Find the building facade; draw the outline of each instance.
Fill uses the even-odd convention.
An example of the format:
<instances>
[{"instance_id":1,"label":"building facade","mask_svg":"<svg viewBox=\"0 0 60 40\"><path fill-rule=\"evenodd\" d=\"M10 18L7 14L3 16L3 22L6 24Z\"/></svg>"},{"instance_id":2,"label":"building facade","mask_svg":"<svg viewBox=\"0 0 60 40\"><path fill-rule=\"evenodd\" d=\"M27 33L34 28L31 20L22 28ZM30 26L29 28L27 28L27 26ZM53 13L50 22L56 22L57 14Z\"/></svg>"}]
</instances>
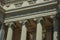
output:
<instances>
[{"instance_id":1,"label":"building facade","mask_svg":"<svg viewBox=\"0 0 60 40\"><path fill-rule=\"evenodd\" d=\"M60 4L59 0L1 0L0 3L0 40L59 40L60 38L58 37L60 37L59 33L60 35L59 28L59 24L60 20L59 22L60 18L60 13L59 15L60 12L59 7L60 9L59 5L60 7L59 2Z\"/></svg>"}]
</instances>

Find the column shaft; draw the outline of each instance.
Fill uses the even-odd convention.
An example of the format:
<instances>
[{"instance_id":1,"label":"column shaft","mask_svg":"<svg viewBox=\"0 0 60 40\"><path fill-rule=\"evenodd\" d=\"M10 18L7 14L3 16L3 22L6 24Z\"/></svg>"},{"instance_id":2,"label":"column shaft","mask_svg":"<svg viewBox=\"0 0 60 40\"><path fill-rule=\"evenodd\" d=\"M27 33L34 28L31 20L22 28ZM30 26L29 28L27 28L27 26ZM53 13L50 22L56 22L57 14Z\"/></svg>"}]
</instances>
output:
<instances>
[{"instance_id":1,"label":"column shaft","mask_svg":"<svg viewBox=\"0 0 60 40\"><path fill-rule=\"evenodd\" d=\"M53 21L54 23L53 22L54 27L54 31L53 40L58 40L58 19L56 18L55 17Z\"/></svg>"},{"instance_id":2,"label":"column shaft","mask_svg":"<svg viewBox=\"0 0 60 40\"><path fill-rule=\"evenodd\" d=\"M41 23L37 23L37 35L36 33L37 37L36 35L36 40L42 40L42 27Z\"/></svg>"},{"instance_id":3,"label":"column shaft","mask_svg":"<svg viewBox=\"0 0 60 40\"><path fill-rule=\"evenodd\" d=\"M4 27L3 23L0 23L0 40L4 40L4 32L3 25Z\"/></svg>"},{"instance_id":4,"label":"column shaft","mask_svg":"<svg viewBox=\"0 0 60 40\"><path fill-rule=\"evenodd\" d=\"M5 40L12 40L12 29L10 24L8 30L7 39Z\"/></svg>"},{"instance_id":5,"label":"column shaft","mask_svg":"<svg viewBox=\"0 0 60 40\"><path fill-rule=\"evenodd\" d=\"M22 27L21 39L22 40L26 40L26 36L27 30L25 26L25 24L23 24Z\"/></svg>"}]
</instances>

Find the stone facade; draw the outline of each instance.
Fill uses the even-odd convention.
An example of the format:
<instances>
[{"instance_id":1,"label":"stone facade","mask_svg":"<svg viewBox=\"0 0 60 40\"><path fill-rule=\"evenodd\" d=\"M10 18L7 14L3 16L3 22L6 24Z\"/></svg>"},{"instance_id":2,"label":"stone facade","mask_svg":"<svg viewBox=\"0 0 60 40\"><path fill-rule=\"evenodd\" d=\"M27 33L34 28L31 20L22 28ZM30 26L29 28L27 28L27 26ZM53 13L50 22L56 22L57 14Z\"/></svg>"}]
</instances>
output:
<instances>
[{"instance_id":1,"label":"stone facade","mask_svg":"<svg viewBox=\"0 0 60 40\"><path fill-rule=\"evenodd\" d=\"M0 25L1 23L0 28L0 40L59 40L59 28L58 30L59 26L59 17L60 19L59 12L59 0L58 1L54 0L1 0L0 3Z\"/></svg>"}]
</instances>

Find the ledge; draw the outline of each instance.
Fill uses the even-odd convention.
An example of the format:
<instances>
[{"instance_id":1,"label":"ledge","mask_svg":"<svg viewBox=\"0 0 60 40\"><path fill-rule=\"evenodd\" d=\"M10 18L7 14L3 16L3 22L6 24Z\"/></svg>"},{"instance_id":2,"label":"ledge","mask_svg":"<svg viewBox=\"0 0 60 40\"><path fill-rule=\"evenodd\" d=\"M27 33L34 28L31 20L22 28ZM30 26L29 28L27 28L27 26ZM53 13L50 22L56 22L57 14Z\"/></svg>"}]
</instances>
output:
<instances>
[{"instance_id":1,"label":"ledge","mask_svg":"<svg viewBox=\"0 0 60 40\"><path fill-rule=\"evenodd\" d=\"M5 18L5 19L4 23L8 22L17 21L28 19L33 18L45 16L56 15L57 12L56 9L51 9L53 10L50 10L46 11L48 10L40 12L36 12L33 14L29 14L16 16L15 17Z\"/></svg>"},{"instance_id":2,"label":"ledge","mask_svg":"<svg viewBox=\"0 0 60 40\"><path fill-rule=\"evenodd\" d=\"M42 3L38 4L25 7L14 9L10 10L6 10L5 14L6 12L6 14L9 13L20 11L31 9L41 7L54 4L57 4L57 1L49 1L51 2Z\"/></svg>"}]
</instances>

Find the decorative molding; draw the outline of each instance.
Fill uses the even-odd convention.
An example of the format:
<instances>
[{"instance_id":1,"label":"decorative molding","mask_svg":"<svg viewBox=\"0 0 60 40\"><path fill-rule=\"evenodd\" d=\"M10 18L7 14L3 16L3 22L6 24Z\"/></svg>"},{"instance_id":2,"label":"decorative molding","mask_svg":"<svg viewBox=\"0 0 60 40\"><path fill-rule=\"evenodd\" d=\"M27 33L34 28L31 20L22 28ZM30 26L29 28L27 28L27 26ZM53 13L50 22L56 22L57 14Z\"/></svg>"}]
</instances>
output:
<instances>
[{"instance_id":1,"label":"decorative molding","mask_svg":"<svg viewBox=\"0 0 60 40\"><path fill-rule=\"evenodd\" d=\"M6 12L6 14L9 13L20 11L31 9L35 8L42 7L50 5L57 4L57 2L55 1L51 1L49 2L43 3L32 5L25 7L18 8L10 10L6 10L5 14Z\"/></svg>"},{"instance_id":2,"label":"decorative molding","mask_svg":"<svg viewBox=\"0 0 60 40\"><path fill-rule=\"evenodd\" d=\"M56 15L57 12L55 10L54 12L50 12L50 14L46 13L40 14L32 15L28 16L20 17L9 19L5 19L4 23L5 21L5 23L8 22L16 21L28 19L38 17L47 16L52 15Z\"/></svg>"}]
</instances>

